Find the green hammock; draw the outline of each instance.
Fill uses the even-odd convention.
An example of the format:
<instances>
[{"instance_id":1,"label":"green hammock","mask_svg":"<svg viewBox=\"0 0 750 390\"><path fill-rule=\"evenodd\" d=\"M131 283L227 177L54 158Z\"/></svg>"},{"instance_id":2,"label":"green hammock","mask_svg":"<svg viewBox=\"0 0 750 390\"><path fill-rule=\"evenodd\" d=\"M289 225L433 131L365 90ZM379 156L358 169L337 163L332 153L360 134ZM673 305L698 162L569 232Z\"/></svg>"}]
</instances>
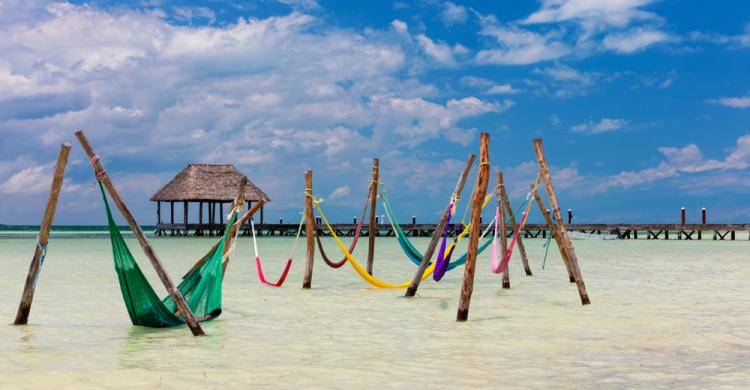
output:
<instances>
[{"instance_id":1,"label":"green hammock","mask_svg":"<svg viewBox=\"0 0 750 390\"><path fill-rule=\"evenodd\" d=\"M185 323L181 316L176 316L177 308L170 295L163 299L159 298L135 261L121 234L114 221L108 201L101 183L99 184L106 210L116 272L118 277L123 298L133 325L152 327L166 327L179 325ZM230 229L226 229L224 236L207 256L207 260L187 273L178 287L196 318L206 320L214 319L221 313L222 301L222 260L224 248L224 244ZM230 221L230 227L236 219L237 214L235 210Z\"/></svg>"}]
</instances>

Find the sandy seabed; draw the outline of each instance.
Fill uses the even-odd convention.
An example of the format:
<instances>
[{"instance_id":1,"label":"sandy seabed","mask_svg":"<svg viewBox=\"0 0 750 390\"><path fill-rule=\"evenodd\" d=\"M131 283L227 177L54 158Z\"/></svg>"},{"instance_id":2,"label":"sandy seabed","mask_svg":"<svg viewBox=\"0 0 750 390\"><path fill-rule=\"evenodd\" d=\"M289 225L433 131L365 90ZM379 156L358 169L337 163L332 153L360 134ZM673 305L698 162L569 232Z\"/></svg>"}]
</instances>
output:
<instances>
[{"instance_id":1,"label":"sandy seabed","mask_svg":"<svg viewBox=\"0 0 750 390\"><path fill-rule=\"evenodd\" d=\"M546 270L541 269L544 239L525 241L535 276L526 277L516 256L511 263L511 290L502 290L499 277L489 272L489 253L480 255L469 323L455 323L463 267L448 273L442 282L424 281L416 299L401 298L403 291L371 289L348 265L333 271L317 258L311 290L302 290L303 244L299 249L291 272L283 288L264 287L258 281L250 239L242 238L224 281L224 312L218 320L203 325L208 337L193 338L186 328L154 329L131 327L113 268L108 238L53 237L39 282L28 327L0 326L0 389L205 388L572 388L750 388L750 292L749 241L575 241L592 304L582 307L574 284L568 283L564 267L554 247L549 251ZM12 323L35 240L21 236L0 238L0 316ZM153 238L153 244L173 277L180 275L211 245L211 238ZM416 267L403 255L394 238L380 237L376 248L375 275L391 283L410 279ZM285 264L291 238L258 238L267 277L274 280ZM127 240L158 292L164 292L134 240ZM328 254L338 253L329 238L325 242ZM365 259L366 245L362 244L354 255ZM420 250L427 245L427 238L413 240Z\"/></svg>"}]
</instances>

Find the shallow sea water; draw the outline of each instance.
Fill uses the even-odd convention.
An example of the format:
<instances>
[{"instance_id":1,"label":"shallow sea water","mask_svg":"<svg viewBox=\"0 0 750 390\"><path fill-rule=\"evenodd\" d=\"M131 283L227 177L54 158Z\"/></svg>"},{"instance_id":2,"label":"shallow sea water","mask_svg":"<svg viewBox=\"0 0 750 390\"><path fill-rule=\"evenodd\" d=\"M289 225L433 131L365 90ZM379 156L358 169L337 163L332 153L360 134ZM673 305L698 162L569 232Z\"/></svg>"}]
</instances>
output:
<instances>
[{"instance_id":1,"label":"shallow sea water","mask_svg":"<svg viewBox=\"0 0 750 390\"><path fill-rule=\"evenodd\" d=\"M302 241L286 284L280 289L259 284L250 239L242 237L224 280L224 314L217 320L203 325L208 337L193 338L186 328L152 329L131 326L120 295L107 238L57 236L52 239L37 289L28 326L0 325L0 389L29 388L84 389L119 388L142 389L163 388L543 388L750 388L750 292L749 241L574 241L592 303L582 307L574 284L569 284L559 254L552 246L545 271L540 269L545 239L525 240L535 276L525 277L517 253L511 263L511 290L502 290L499 277L489 272L489 251L479 257L469 322L455 323L463 267L448 273L442 282L424 281L415 300L402 298L403 290L373 290L347 265L335 271L316 258L312 290L301 290L304 250ZM0 318L12 323L33 249L34 238L8 237L0 239ZM154 246L174 279L213 243L211 238L151 238ZM416 268L404 257L394 238L380 237L376 246L375 275L391 283L409 279ZM286 260L291 238L258 238L267 277L275 280ZM157 290L164 292L134 239L127 241ZM332 239L324 241L329 254L338 253ZM419 249L426 247L428 239L413 239ZM366 243L354 255L366 258Z\"/></svg>"}]
</instances>

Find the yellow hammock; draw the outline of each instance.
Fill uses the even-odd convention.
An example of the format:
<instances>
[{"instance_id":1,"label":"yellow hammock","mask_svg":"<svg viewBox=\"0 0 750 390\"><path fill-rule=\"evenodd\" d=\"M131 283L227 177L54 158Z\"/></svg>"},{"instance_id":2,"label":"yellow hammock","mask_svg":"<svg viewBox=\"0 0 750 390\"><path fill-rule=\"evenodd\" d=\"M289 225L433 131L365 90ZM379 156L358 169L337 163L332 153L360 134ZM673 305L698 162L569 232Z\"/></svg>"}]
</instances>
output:
<instances>
[{"instance_id":1,"label":"yellow hammock","mask_svg":"<svg viewBox=\"0 0 750 390\"><path fill-rule=\"evenodd\" d=\"M341 240L340 240L324 214L317 200L311 196L313 203L318 211L326 226L338 246L357 273L361 278L375 287L389 289L402 289L406 288L410 285L411 280L405 282L400 284L393 284L381 281L368 273L351 254ZM424 272L421 278L421 282L425 280L433 273L436 263L432 262ZM488 203L492 196L488 196L485 200L483 207Z\"/></svg>"}]
</instances>

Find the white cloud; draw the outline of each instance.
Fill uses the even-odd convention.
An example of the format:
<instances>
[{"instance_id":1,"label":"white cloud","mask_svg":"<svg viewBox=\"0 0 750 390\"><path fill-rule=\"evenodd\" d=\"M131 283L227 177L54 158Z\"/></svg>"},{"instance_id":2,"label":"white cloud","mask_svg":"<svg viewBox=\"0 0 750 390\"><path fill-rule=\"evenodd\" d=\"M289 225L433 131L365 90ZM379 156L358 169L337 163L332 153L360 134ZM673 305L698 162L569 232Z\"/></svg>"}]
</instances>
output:
<instances>
[{"instance_id":1,"label":"white cloud","mask_svg":"<svg viewBox=\"0 0 750 390\"><path fill-rule=\"evenodd\" d=\"M185 21L189 23L192 23L194 19L207 20L209 24L213 24L216 20L216 16L214 12L209 8L205 7L176 7L174 10L176 19Z\"/></svg>"},{"instance_id":2,"label":"white cloud","mask_svg":"<svg viewBox=\"0 0 750 390\"><path fill-rule=\"evenodd\" d=\"M584 133L595 134L615 131L623 128L628 125L629 121L622 119L603 118L598 122L589 121L587 122L572 126L570 130L574 133Z\"/></svg>"},{"instance_id":3,"label":"white cloud","mask_svg":"<svg viewBox=\"0 0 750 390\"><path fill-rule=\"evenodd\" d=\"M328 197L327 199L332 200L334 200L344 198L350 195L351 193L351 189L348 185L344 185L339 187L338 187L333 191L331 193Z\"/></svg>"},{"instance_id":4,"label":"white cloud","mask_svg":"<svg viewBox=\"0 0 750 390\"><path fill-rule=\"evenodd\" d=\"M491 87L494 83L494 81L483 78L472 76L465 76L460 79L461 84L471 87L480 88L487 88Z\"/></svg>"},{"instance_id":5,"label":"white cloud","mask_svg":"<svg viewBox=\"0 0 750 390\"><path fill-rule=\"evenodd\" d=\"M638 28L634 28L625 32L613 33L606 36L602 42L604 47L619 53L628 54L636 52L658 43L666 42L672 40L669 35L661 31Z\"/></svg>"},{"instance_id":6,"label":"white cloud","mask_svg":"<svg viewBox=\"0 0 750 390\"><path fill-rule=\"evenodd\" d=\"M522 65L557 59L571 54L571 48L561 40L562 36L556 32L551 32L544 34L522 29L512 25L500 25L495 18L487 17L482 19L482 29L479 34L494 38L499 47L481 50L477 54L475 60L481 64L514 65Z\"/></svg>"},{"instance_id":7,"label":"white cloud","mask_svg":"<svg viewBox=\"0 0 750 390\"><path fill-rule=\"evenodd\" d=\"M420 46L426 55L441 64L449 67L453 67L457 65L457 62L454 56L457 55L464 55L468 53L468 49L458 43L452 47L446 43L435 42L425 35L421 34L416 37Z\"/></svg>"},{"instance_id":8,"label":"white cloud","mask_svg":"<svg viewBox=\"0 0 750 390\"><path fill-rule=\"evenodd\" d=\"M736 108L750 108L750 96L744 96L742 97L727 97L715 99L709 99L708 102L713 104L717 104L729 107Z\"/></svg>"},{"instance_id":9,"label":"white cloud","mask_svg":"<svg viewBox=\"0 0 750 390\"><path fill-rule=\"evenodd\" d=\"M400 20L396 19L394 19L391 23L391 27L397 32L400 34L408 35L408 25L404 22Z\"/></svg>"},{"instance_id":10,"label":"white cloud","mask_svg":"<svg viewBox=\"0 0 750 390\"><path fill-rule=\"evenodd\" d=\"M515 94L520 92L520 90L516 89L511 85L506 83L507 84L500 84L494 85L491 87L485 92L488 94Z\"/></svg>"},{"instance_id":11,"label":"white cloud","mask_svg":"<svg viewBox=\"0 0 750 390\"><path fill-rule=\"evenodd\" d=\"M559 22L578 19L596 22L603 25L610 25L620 27L626 26L634 20L655 19L655 14L637 9L653 2L652 0L544 0L542 8L532 14L523 21L528 24Z\"/></svg>"},{"instance_id":12,"label":"white cloud","mask_svg":"<svg viewBox=\"0 0 750 390\"><path fill-rule=\"evenodd\" d=\"M44 192L45 189L49 190L52 174L50 165L43 165L26 168L14 174L0 185L0 191L7 194L20 193L27 193L31 194Z\"/></svg>"},{"instance_id":13,"label":"white cloud","mask_svg":"<svg viewBox=\"0 0 750 390\"><path fill-rule=\"evenodd\" d=\"M491 95L516 94L523 91L514 87L509 83L496 84L494 81L487 79L471 76L465 76L460 79L460 84L470 87L480 89L484 94Z\"/></svg>"},{"instance_id":14,"label":"white cloud","mask_svg":"<svg viewBox=\"0 0 750 390\"><path fill-rule=\"evenodd\" d=\"M733 35L727 35L715 33L709 33L697 31L692 32L687 36L694 41L701 41L724 45L727 45L734 48L739 48L750 47L750 22L745 24L743 32L741 34Z\"/></svg>"},{"instance_id":15,"label":"white cloud","mask_svg":"<svg viewBox=\"0 0 750 390\"><path fill-rule=\"evenodd\" d=\"M313 16L298 12L259 19L240 19L231 25L177 26L158 13L120 8L110 13L93 5L56 4L35 8L33 17L24 16L26 2L9 6L5 0L0 6L0 90L0 134L0 155L10 162L24 150L35 150L35 155L12 165L0 164L0 180L4 191L15 191L43 174L36 167L50 160L59 142L70 141L74 129L84 128L99 154L129 167L132 175L144 175L155 166L181 166L187 162L230 162L247 171L258 185L273 196L275 209L298 206L299 182L287 178L300 176L300 166L325 169L332 176L315 180L319 189L344 177L357 179L362 156L380 155L395 148L412 148L432 140L463 145L475 141L477 129L462 127L461 120L510 108L512 101L492 102L465 95L438 95L437 87L422 82L408 69L410 50L385 30L360 31L327 27ZM433 41L433 48L449 47L455 62L468 50ZM16 212L7 206L0 211L2 220ZM148 202L135 204L146 209L148 218L153 217ZM431 156L414 157L428 161Z\"/></svg>"},{"instance_id":16,"label":"white cloud","mask_svg":"<svg viewBox=\"0 0 750 390\"><path fill-rule=\"evenodd\" d=\"M444 24L448 26L464 23L468 17L468 13L465 7L458 5L448 1L444 5L443 10L441 14L441 18Z\"/></svg>"},{"instance_id":17,"label":"white cloud","mask_svg":"<svg viewBox=\"0 0 750 390\"><path fill-rule=\"evenodd\" d=\"M451 141L461 140L460 144L467 142L465 137L456 138L456 133L461 132L457 125L461 119L478 116L487 113L504 111L512 106L513 102L507 100L501 103L489 103L475 97L468 97L460 99L450 99L443 105L420 98L405 99L386 96L373 96L370 102L370 108L375 114L377 128L391 128L403 140L399 143L412 148L424 140L444 135ZM389 143L395 142L391 139Z\"/></svg>"},{"instance_id":18,"label":"white cloud","mask_svg":"<svg viewBox=\"0 0 750 390\"><path fill-rule=\"evenodd\" d=\"M319 4L314 0L276 0L291 7L297 9L308 10L312 10L320 8Z\"/></svg>"}]
</instances>

